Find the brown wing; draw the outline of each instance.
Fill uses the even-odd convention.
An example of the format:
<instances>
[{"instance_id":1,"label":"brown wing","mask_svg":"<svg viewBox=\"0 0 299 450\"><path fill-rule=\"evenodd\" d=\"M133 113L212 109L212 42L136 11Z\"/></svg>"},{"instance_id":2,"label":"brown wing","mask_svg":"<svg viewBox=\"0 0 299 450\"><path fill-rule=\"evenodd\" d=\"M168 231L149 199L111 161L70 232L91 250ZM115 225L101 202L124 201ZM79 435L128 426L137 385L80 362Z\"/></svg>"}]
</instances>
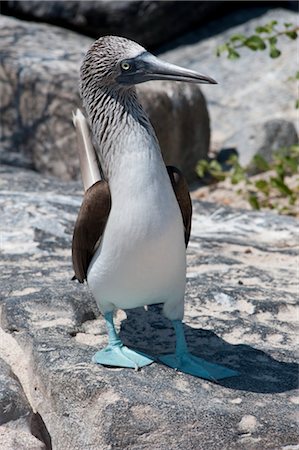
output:
<instances>
[{"instance_id":1,"label":"brown wing","mask_svg":"<svg viewBox=\"0 0 299 450\"><path fill-rule=\"evenodd\" d=\"M172 185L173 189L181 211L185 230L185 243L187 248L189 240L191 230L192 208L192 204L187 183L184 177L180 171L176 167L170 166L166 166Z\"/></svg>"},{"instance_id":2,"label":"brown wing","mask_svg":"<svg viewBox=\"0 0 299 450\"><path fill-rule=\"evenodd\" d=\"M103 233L105 228L111 207L111 199L109 187L107 181L101 180L92 185L85 193L81 207L75 225L72 244L72 257L75 276L82 284L87 276L87 270L95 250L96 244Z\"/></svg>"}]
</instances>

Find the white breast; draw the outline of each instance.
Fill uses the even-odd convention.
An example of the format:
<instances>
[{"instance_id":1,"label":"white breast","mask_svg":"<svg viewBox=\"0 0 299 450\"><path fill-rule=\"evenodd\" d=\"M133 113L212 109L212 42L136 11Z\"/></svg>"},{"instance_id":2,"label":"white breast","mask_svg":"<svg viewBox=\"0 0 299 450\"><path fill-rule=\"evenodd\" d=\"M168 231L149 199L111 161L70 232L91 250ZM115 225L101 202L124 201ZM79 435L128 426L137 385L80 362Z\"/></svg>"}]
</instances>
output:
<instances>
[{"instance_id":1,"label":"white breast","mask_svg":"<svg viewBox=\"0 0 299 450\"><path fill-rule=\"evenodd\" d=\"M116 308L127 309L160 302L165 303L165 313L170 318L182 318L186 273L186 261L183 224L181 213L172 188L168 175L160 154L154 153L150 155L143 153L137 154L132 152L124 155L121 159L113 177L109 182L112 200L112 207L104 234L100 245L93 258L88 271L88 283L100 309L104 313Z\"/></svg>"}]
</instances>

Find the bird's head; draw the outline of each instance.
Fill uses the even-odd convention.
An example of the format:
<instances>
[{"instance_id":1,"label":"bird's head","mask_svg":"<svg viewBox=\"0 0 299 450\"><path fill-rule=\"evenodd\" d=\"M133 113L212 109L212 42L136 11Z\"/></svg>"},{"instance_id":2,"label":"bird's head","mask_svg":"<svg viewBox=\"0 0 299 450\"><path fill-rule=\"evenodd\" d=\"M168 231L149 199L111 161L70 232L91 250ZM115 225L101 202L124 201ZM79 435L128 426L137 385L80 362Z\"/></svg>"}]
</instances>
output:
<instances>
[{"instance_id":1,"label":"bird's head","mask_svg":"<svg viewBox=\"0 0 299 450\"><path fill-rule=\"evenodd\" d=\"M167 80L182 81L191 83L208 84L217 84L217 82L206 75L165 62L154 56L137 43L122 37L112 36L106 36L100 38L92 44L85 57L81 69L81 87L94 84L100 87L128 87L151 80Z\"/></svg>"}]
</instances>

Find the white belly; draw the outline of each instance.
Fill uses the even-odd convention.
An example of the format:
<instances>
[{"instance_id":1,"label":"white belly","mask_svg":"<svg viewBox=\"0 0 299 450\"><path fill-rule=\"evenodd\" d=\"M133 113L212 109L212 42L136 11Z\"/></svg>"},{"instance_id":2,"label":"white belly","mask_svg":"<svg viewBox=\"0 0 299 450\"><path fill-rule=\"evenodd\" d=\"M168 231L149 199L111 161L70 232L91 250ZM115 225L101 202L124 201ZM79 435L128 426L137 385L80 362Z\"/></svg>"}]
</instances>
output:
<instances>
[{"instance_id":1,"label":"white belly","mask_svg":"<svg viewBox=\"0 0 299 450\"><path fill-rule=\"evenodd\" d=\"M158 171L156 165L152 168L149 162L146 167L147 171L142 171L143 164L140 160L140 177L128 179L128 170L117 178L117 183L110 182L112 206L106 228L100 245L93 258L88 271L88 283L100 309L104 313L110 311L115 308L128 309L155 303L165 303L166 309L175 312L167 314L171 318L182 318L186 275L186 260L183 225L181 213L171 186L165 167L161 166ZM136 161L134 161L136 174Z\"/></svg>"}]
</instances>

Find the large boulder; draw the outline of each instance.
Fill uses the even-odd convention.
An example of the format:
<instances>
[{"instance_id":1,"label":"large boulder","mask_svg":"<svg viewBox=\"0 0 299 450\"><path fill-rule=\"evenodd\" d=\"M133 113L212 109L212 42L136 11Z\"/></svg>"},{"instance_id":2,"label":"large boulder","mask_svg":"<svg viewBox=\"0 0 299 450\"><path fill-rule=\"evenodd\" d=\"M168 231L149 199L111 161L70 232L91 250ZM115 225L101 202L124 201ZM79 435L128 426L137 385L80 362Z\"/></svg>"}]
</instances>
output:
<instances>
[{"instance_id":1,"label":"large boulder","mask_svg":"<svg viewBox=\"0 0 299 450\"><path fill-rule=\"evenodd\" d=\"M193 227L188 252L185 328L189 346L193 353L239 370L242 376L212 384L155 363L137 372L127 369L109 369L94 365L91 361L92 354L107 341L104 322L98 314L95 303L87 288L71 280L71 235L82 194L81 183L64 182L21 169L0 166L1 177L0 196L2 214L0 223L2 272L1 280L2 300L1 325L22 348L29 368L32 404L41 417L50 436L54 450L154 449L159 450L219 450L295 448L298 439L295 415L299 397L295 389L298 383L298 366L295 362L297 281L296 276L296 260L298 253L298 222L294 219L269 213L257 213L220 207L207 203L194 202ZM171 325L162 315L159 306L117 314L117 324L125 343L154 354L174 349L174 334ZM0 339L0 353L9 352Z\"/></svg>"},{"instance_id":2,"label":"large boulder","mask_svg":"<svg viewBox=\"0 0 299 450\"><path fill-rule=\"evenodd\" d=\"M209 149L210 141L210 121L205 99L199 88L195 85L184 83L176 83L169 81L153 81L137 86L137 91L142 104L149 116L156 132L162 150L165 163L170 165L173 164L182 169L188 180L194 179L195 166L199 159L206 158Z\"/></svg>"},{"instance_id":3,"label":"large boulder","mask_svg":"<svg viewBox=\"0 0 299 450\"><path fill-rule=\"evenodd\" d=\"M298 136L296 128L292 122L282 119L275 119L273 120L263 121L246 125L241 128L224 143L228 146L237 147L240 155L239 161L243 165L247 165L251 162L253 157L258 154L264 158L269 163L273 161L273 155L282 148L291 146L298 143Z\"/></svg>"},{"instance_id":4,"label":"large boulder","mask_svg":"<svg viewBox=\"0 0 299 450\"><path fill-rule=\"evenodd\" d=\"M248 146L252 155L252 148L251 135L256 141L258 151L262 140L265 144L265 123L274 120L285 120L293 123L299 133L299 124L295 105L298 88L298 83L293 79L298 69L295 56L298 45L297 41L284 36L278 38L277 46L281 51L281 56L275 59L268 57L269 50L253 52L246 48L240 49L241 58L234 61L228 60L224 54L220 57L216 57L216 47L228 41L232 35L241 34L248 36L255 33L255 28L274 20L278 22L277 29L284 29L284 23L297 23L297 13L283 9L269 10L263 13L263 9L256 8L256 17L252 19L252 11L244 10L230 15L217 22L172 42L170 48L160 56L174 63L178 63L208 74L218 81L218 86L203 86L202 90L206 96L211 120L211 147L216 150L234 145L241 155L242 160L247 161ZM282 130L279 140L282 145L286 145L290 140Z\"/></svg>"},{"instance_id":5,"label":"large boulder","mask_svg":"<svg viewBox=\"0 0 299 450\"><path fill-rule=\"evenodd\" d=\"M72 113L81 103L78 92L78 75L81 60L92 40L69 31L47 25L21 21L4 16L0 16L1 29L0 34L3 53L0 69L1 104L0 108L2 127L0 161L15 165L34 168L41 172L55 175L64 179L72 179L79 176L79 165L75 132L72 122ZM187 86L180 83L156 82L151 84L139 85L138 92L141 100L153 123L164 154L168 163L178 166L190 181L194 176L194 167L199 159L206 157L209 147L209 118L204 97L196 86Z\"/></svg>"},{"instance_id":6,"label":"large boulder","mask_svg":"<svg viewBox=\"0 0 299 450\"><path fill-rule=\"evenodd\" d=\"M2 11L7 14L14 15L50 23L72 29L95 38L109 34L120 35L135 40L146 46L156 46L166 42L196 26L206 23L210 18L219 16L227 7L220 1L211 2L199 1L195 2L185 1L169 1L165 2L159 1L106 1L15 1L2 1Z\"/></svg>"}]
</instances>

